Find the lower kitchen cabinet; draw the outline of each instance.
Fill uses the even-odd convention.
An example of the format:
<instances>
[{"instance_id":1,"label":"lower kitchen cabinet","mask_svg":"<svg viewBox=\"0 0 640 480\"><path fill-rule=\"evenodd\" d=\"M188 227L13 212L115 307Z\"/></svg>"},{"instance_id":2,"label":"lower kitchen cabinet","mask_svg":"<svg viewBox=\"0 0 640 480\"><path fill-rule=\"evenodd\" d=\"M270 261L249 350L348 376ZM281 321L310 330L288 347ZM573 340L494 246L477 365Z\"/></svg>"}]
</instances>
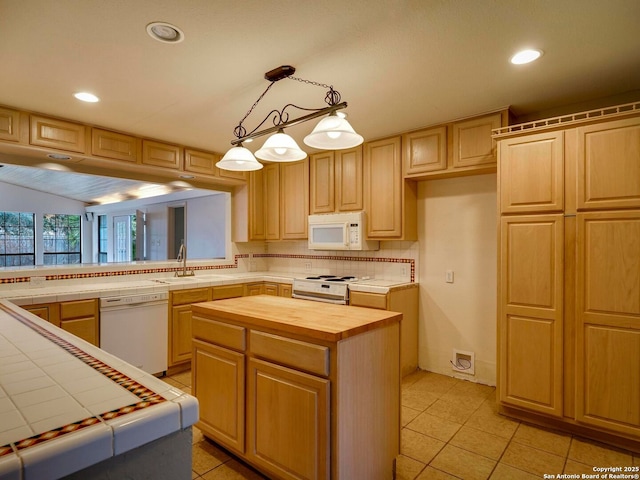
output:
<instances>
[{"instance_id":1,"label":"lower kitchen cabinet","mask_svg":"<svg viewBox=\"0 0 640 480\"><path fill-rule=\"evenodd\" d=\"M316 305L296 300L262 295L258 297L248 297L217 307L221 302L206 302L193 307L193 394L198 398L201 416L197 425L204 435L235 453L273 479L356 479L363 478L392 479L394 474L395 458L399 451L400 418L399 326L397 321L368 329L336 341L301 335L272 327L270 319L294 318L298 304L303 307L298 316L325 318ZM217 313L228 305L240 306L242 318ZM327 314L331 319L341 314L348 315L349 307L329 305L338 309ZM375 323L382 314L363 314L359 316ZM250 314L254 300L263 314Z\"/></svg>"},{"instance_id":2,"label":"lower kitchen cabinet","mask_svg":"<svg viewBox=\"0 0 640 480\"><path fill-rule=\"evenodd\" d=\"M80 300L43 304L29 305L21 306L26 310L51 323L85 340L94 345L99 346L99 306L98 299Z\"/></svg>"},{"instance_id":3,"label":"lower kitchen cabinet","mask_svg":"<svg viewBox=\"0 0 640 480\"><path fill-rule=\"evenodd\" d=\"M405 376L415 371L418 365L418 285L413 285L412 287L399 290L394 290L386 294L382 294L354 291L350 291L350 305L399 312L403 314L400 326L400 335L401 339L400 350L401 375Z\"/></svg>"},{"instance_id":4,"label":"lower kitchen cabinet","mask_svg":"<svg viewBox=\"0 0 640 480\"><path fill-rule=\"evenodd\" d=\"M211 300L211 288L206 287L203 288L170 291L169 310L169 353L168 366L171 367L191 360L192 354L192 348L191 341L192 333L191 304Z\"/></svg>"}]
</instances>

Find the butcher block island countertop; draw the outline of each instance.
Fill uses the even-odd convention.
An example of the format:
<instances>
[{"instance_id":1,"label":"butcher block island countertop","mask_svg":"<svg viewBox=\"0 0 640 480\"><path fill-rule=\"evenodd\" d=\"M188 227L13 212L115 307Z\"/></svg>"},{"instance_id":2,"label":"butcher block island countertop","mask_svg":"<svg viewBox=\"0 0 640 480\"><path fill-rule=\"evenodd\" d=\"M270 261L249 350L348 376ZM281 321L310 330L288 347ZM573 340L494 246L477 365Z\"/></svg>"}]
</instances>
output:
<instances>
[{"instance_id":1,"label":"butcher block island countertop","mask_svg":"<svg viewBox=\"0 0 640 480\"><path fill-rule=\"evenodd\" d=\"M403 314L360 307L353 307L266 295L259 295L195 304L192 312L206 314L208 309L214 310L219 317L230 321L247 322L256 327L275 328L284 332L306 336L319 340L336 341L396 322L401 320Z\"/></svg>"},{"instance_id":2,"label":"butcher block island countertop","mask_svg":"<svg viewBox=\"0 0 640 480\"><path fill-rule=\"evenodd\" d=\"M200 410L198 426L206 436L238 455L273 479L393 479L400 442L400 313L264 295L199 303L192 306L193 363L193 393L198 399Z\"/></svg>"}]
</instances>

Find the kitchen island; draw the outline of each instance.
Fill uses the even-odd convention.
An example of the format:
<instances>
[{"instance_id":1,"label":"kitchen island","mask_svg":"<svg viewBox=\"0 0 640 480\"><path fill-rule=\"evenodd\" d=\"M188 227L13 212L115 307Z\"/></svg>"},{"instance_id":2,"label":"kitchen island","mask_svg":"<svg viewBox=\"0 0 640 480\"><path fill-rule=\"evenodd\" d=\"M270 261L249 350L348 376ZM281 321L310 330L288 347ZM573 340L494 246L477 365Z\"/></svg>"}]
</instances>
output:
<instances>
[{"instance_id":1,"label":"kitchen island","mask_svg":"<svg viewBox=\"0 0 640 480\"><path fill-rule=\"evenodd\" d=\"M232 451L272 478L392 479L394 475L395 458L399 454L400 434L400 313L263 295L199 303L192 306L193 322L193 389L200 406L200 419L197 425L207 437Z\"/></svg>"},{"instance_id":2,"label":"kitchen island","mask_svg":"<svg viewBox=\"0 0 640 480\"><path fill-rule=\"evenodd\" d=\"M0 300L0 480L95 479L126 478L191 479L191 427L198 419L198 404L195 398L69 333L6 301Z\"/></svg>"}]
</instances>

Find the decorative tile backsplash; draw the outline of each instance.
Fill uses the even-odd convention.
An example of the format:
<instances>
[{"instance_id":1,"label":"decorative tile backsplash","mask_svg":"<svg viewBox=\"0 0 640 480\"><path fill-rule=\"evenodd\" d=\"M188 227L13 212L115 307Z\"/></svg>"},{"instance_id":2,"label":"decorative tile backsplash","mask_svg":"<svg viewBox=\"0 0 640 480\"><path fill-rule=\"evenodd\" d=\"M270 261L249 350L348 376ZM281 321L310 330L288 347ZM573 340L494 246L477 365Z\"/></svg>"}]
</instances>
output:
<instances>
[{"instance_id":1,"label":"decorative tile backsplash","mask_svg":"<svg viewBox=\"0 0 640 480\"><path fill-rule=\"evenodd\" d=\"M216 270L226 273L260 271L287 272L295 275L326 274L365 276L378 279L414 282L418 272L418 242L384 242L379 251L354 252L332 251L308 251L306 240L274 243L257 242L234 244L233 262L196 260L187 262L189 269L211 273ZM183 268L174 262L154 262L148 263L119 265L115 264L73 266L54 268L37 268L0 271L0 285L17 284L30 282L32 277L45 277L46 281L82 280L86 279L115 280L123 276L143 275L147 277L158 277L167 276Z\"/></svg>"}]
</instances>

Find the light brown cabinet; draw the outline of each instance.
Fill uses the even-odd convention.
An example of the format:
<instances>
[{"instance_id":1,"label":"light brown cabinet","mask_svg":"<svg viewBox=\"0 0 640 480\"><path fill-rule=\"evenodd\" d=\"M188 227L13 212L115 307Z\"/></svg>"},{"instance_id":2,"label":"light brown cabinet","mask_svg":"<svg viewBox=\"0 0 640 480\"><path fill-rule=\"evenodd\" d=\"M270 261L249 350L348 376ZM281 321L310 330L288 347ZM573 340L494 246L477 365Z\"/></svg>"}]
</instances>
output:
<instances>
[{"instance_id":1,"label":"light brown cabinet","mask_svg":"<svg viewBox=\"0 0 640 480\"><path fill-rule=\"evenodd\" d=\"M400 323L400 361L401 375L405 376L415 371L418 367L418 287L414 287L397 290L393 290L386 294L382 294L354 291L350 291L349 305L354 306L359 306L403 313L403 317Z\"/></svg>"},{"instance_id":2,"label":"light brown cabinet","mask_svg":"<svg viewBox=\"0 0 640 480\"><path fill-rule=\"evenodd\" d=\"M299 162L265 165L261 171L252 172L249 178L249 238L253 240L282 240L303 239L307 238L307 219L309 212L309 164L306 160Z\"/></svg>"},{"instance_id":3,"label":"light brown cabinet","mask_svg":"<svg viewBox=\"0 0 640 480\"><path fill-rule=\"evenodd\" d=\"M244 296L248 296L265 294L274 296L291 297L292 291L292 284L286 284L267 282L256 282L254 283L245 284L244 289Z\"/></svg>"},{"instance_id":4,"label":"light brown cabinet","mask_svg":"<svg viewBox=\"0 0 640 480\"><path fill-rule=\"evenodd\" d=\"M169 353L168 366L171 367L191 360L192 354L192 347L191 343L192 335L192 319L191 304L211 300L211 288L207 287L201 288L171 291L169 301Z\"/></svg>"},{"instance_id":5,"label":"light brown cabinet","mask_svg":"<svg viewBox=\"0 0 640 480\"><path fill-rule=\"evenodd\" d=\"M310 213L314 214L353 211L359 211L363 209L363 182L362 145L352 149L332 151L315 154L310 156Z\"/></svg>"},{"instance_id":6,"label":"light brown cabinet","mask_svg":"<svg viewBox=\"0 0 640 480\"><path fill-rule=\"evenodd\" d=\"M16 110L0 107L0 140L15 142L20 141L20 112Z\"/></svg>"},{"instance_id":7,"label":"light brown cabinet","mask_svg":"<svg viewBox=\"0 0 640 480\"><path fill-rule=\"evenodd\" d=\"M142 140L142 159L141 163L145 165L170 169L177 170L179 169L182 163L182 148L176 145L148 140Z\"/></svg>"},{"instance_id":8,"label":"light brown cabinet","mask_svg":"<svg viewBox=\"0 0 640 480\"><path fill-rule=\"evenodd\" d=\"M86 153L86 135L87 127L81 124L55 119L37 115L30 115L30 144L35 146L46 147L77 153Z\"/></svg>"},{"instance_id":9,"label":"light brown cabinet","mask_svg":"<svg viewBox=\"0 0 640 480\"><path fill-rule=\"evenodd\" d=\"M269 326L263 319L241 320L236 315L216 311L215 302L197 305L193 318L193 394L198 398L200 409L199 427L206 436L243 458L271 478L288 479L316 479L393 478L394 459L399 450L399 384L398 353L399 331L397 323L374 329L336 342L298 335Z\"/></svg>"},{"instance_id":10,"label":"light brown cabinet","mask_svg":"<svg viewBox=\"0 0 640 480\"><path fill-rule=\"evenodd\" d=\"M556 419L553 424L609 443L640 445L640 274L640 116L622 119L576 121L576 125L519 133L499 139L499 201L501 212L498 339L499 366L498 391L501 407L505 413L541 423Z\"/></svg>"},{"instance_id":11,"label":"light brown cabinet","mask_svg":"<svg viewBox=\"0 0 640 480\"><path fill-rule=\"evenodd\" d=\"M97 128L92 128L91 149L91 153L96 156L134 163L138 163L141 156L141 140L132 136L110 131Z\"/></svg>"},{"instance_id":12,"label":"light brown cabinet","mask_svg":"<svg viewBox=\"0 0 640 480\"><path fill-rule=\"evenodd\" d=\"M403 177L417 180L489 173L495 172L497 164L496 155L496 144L492 137L492 130L508 124L508 110L498 112L406 133L403 136Z\"/></svg>"},{"instance_id":13,"label":"light brown cabinet","mask_svg":"<svg viewBox=\"0 0 640 480\"><path fill-rule=\"evenodd\" d=\"M363 149L364 205L367 216L367 237L371 239L388 240L417 240L417 220L416 216L417 194L417 185L413 182L404 180L402 174L401 151L401 137L397 136L365 143Z\"/></svg>"},{"instance_id":14,"label":"light brown cabinet","mask_svg":"<svg viewBox=\"0 0 640 480\"><path fill-rule=\"evenodd\" d=\"M99 346L99 299L87 299L85 300L80 300L52 303L27 305L21 307L54 325L63 329L94 345Z\"/></svg>"}]
</instances>

